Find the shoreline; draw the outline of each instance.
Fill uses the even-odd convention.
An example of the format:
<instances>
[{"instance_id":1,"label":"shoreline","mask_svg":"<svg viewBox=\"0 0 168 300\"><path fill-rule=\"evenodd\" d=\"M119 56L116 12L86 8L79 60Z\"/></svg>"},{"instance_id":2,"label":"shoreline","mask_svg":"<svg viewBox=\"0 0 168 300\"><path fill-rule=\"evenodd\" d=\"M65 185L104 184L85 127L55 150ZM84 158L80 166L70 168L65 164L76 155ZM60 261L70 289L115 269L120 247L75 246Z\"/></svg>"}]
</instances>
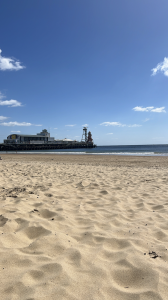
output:
<instances>
[{"instance_id":1,"label":"shoreline","mask_svg":"<svg viewBox=\"0 0 168 300\"><path fill-rule=\"evenodd\" d=\"M6 153L8 154L1 154L0 156L2 160L7 161L15 160L22 161L36 161L47 162L49 161L59 163L70 163L90 165L104 165L123 166L127 167L131 166L142 167L159 167L163 168L168 167L168 156L143 156L111 155L81 155L77 155L61 154L52 156L49 154L20 154L16 153L14 154L10 154Z\"/></svg>"},{"instance_id":2,"label":"shoreline","mask_svg":"<svg viewBox=\"0 0 168 300\"><path fill-rule=\"evenodd\" d=\"M75 151L45 151L40 151L40 153L37 149L37 151L4 151L0 152L0 155L7 155L5 154L13 155L17 154L18 155L53 155L51 156L58 155L77 155L82 156L80 155L89 156L121 156L140 157L168 157L168 152L137 152L113 152L99 152Z\"/></svg>"}]
</instances>

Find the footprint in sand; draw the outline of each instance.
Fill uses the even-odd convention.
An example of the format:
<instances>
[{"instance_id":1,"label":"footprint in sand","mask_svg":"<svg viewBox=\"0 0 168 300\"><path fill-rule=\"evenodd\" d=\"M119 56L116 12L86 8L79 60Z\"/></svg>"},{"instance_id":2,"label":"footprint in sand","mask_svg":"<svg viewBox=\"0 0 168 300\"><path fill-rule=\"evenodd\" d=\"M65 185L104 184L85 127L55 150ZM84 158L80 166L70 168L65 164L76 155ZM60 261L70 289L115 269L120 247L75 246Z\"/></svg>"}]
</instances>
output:
<instances>
[{"instance_id":1,"label":"footprint in sand","mask_svg":"<svg viewBox=\"0 0 168 300\"><path fill-rule=\"evenodd\" d=\"M0 215L0 227L3 227L6 223L8 220L8 218L3 217L5 216Z\"/></svg>"}]
</instances>

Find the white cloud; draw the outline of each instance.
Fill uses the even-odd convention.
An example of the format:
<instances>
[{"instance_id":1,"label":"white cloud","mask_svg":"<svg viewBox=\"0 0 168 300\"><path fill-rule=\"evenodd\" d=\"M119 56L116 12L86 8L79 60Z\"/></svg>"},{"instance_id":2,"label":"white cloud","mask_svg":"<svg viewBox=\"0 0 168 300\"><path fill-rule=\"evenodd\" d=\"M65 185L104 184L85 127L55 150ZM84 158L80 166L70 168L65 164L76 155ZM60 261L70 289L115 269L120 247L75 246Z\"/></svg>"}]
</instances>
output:
<instances>
[{"instance_id":1,"label":"white cloud","mask_svg":"<svg viewBox=\"0 0 168 300\"><path fill-rule=\"evenodd\" d=\"M165 108L166 107L159 107L161 108L156 108L152 109L152 112L162 113L162 112L166 113Z\"/></svg>"},{"instance_id":2,"label":"white cloud","mask_svg":"<svg viewBox=\"0 0 168 300\"><path fill-rule=\"evenodd\" d=\"M155 112L160 113L164 112L165 114L166 110L165 112L165 107L155 108L153 106L149 107L142 107L138 106L133 108L134 111L147 112Z\"/></svg>"},{"instance_id":3,"label":"white cloud","mask_svg":"<svg viewBox=\"0 0 168 300\"><path fill-rule=\"evenodd\" d=\"M8 117L0 116L0 121L4 121L4 120L8 119Z\"/></svg>"},{"instance_id":4,"label":"white cloud","mask_svg":"<svg viewBox=\"0 0 168 300\"><path fill-rule=\"evenodd\" d=\"M156 67L151 70L152 72L152 76L156 75L157 73L157 72L161 71L165 76L168 76L168 58L166 57L165 57L163 62L159 63Z\"/></svg>"},{"instance_id":5,"label":"white cloud","mask_svg":"<svg viewBox=\"0 0 168 300\"><path fill-rule=\"evenodd\" d=\"M84 124L84 125L81 126L83 127L88 127L89 125L88 124Z\"/></svg>"},{"instance_id":6,"label":"white cloud","mask_svg":"<svg viewBox=\"0 0 168 300\"><path fill-rule=\"evenodd\" d=\"M99 125L108 126L115 126L124 127L127 125L123 124L119 123L121 122L104 122Z\"/></svg>"},{"instance_id":7,"label":"white cloud","mask_svg":"<svg viewBox=\"0 0 168 300\"><path fill-rule=\"evenodd\" d=\"M0 70L4 71L7 70L13 70L17 71L21 69L25 68L25 67L21 65L20 61L17 60L13 58L10 58L4 57L1 55L2 51L0 48Z\"/></svg>"},{"instance_id":8,"label":"white cloud","mask_svg":"<svg viewBox=\"0 0 168 300\"><path fill-rule=\"evenodd\" d=\"M22 131L10 131L13 133L20 133Z\"/></svg>"},{"instance_id":9,"label":"white cloud","mask_svg":"<svg viewBox=\"0 0 168 300\"><path fill-rule=\"evenodd\" d=\"M0 100L0 105L2 106L15 107L22 106L21 102L20 102L16 100L10 99L12 100L3 100L5 101Z\"/></svg>"},{"instance_id":10,"label":"white cloud","mask_svg":"<svg viewBox=\"0 0 168 300\"><path fill-rule=\"evenodd\" d=\"M59 128L55 128L53 129L57 129Z\"/></svg>"},{"instance_id":11,"label":"white cloud","mask_svg":"<svg viewBox=\"0 0 168 300\"><path fill-rule=\"evenodd\" d=\"M112 135L114 133L107 133L107 135Z\"/></svg>"},{"instance_id":12,"label":"white cloud","mask_svg":"<svg viewBox=\"0 0 168 300\"><path fill-rule=\"evenodd\" d=\"M72 127L76 126L76 124L72 125L66 125L64 126Z\"/></svg>"},{"instance_id":13,"label":"white cloud","mask_svg":"<svg viewBox=\"0 0 168 300\"><path fill-rule=\"evenodd\" d=\"M2 102L3 97L4 99L5 97L0 91L0 105L2 106L15 107L22 106L22 103L16 100L10 99L12 100L3 100Z\"/></svg>"},{"instance_id":14,"label":"white cloud","mask_svg":"<svg viewBox=\"0 0 168 300\"><path fill-rule=\"evenodd\" d=\"M5 126L43 126L41 125L36 125L31 123L23 122L20 123L15 121L16 122L6 122L0 123L0 125Z\"/></svg>"},{"instance_id":15,"label":"white cloud","mask_svg":"<svg viewBox=\"0 0 168 300\"><path fill-rule=\"evenodd\" d=\"M151 106L153 107L148 107L144 108L139 106L135 107L133 109L134 111L138 111L145 112L143 111L147 112L150 111L155 107Z\"/></svg>"}]
</instances>

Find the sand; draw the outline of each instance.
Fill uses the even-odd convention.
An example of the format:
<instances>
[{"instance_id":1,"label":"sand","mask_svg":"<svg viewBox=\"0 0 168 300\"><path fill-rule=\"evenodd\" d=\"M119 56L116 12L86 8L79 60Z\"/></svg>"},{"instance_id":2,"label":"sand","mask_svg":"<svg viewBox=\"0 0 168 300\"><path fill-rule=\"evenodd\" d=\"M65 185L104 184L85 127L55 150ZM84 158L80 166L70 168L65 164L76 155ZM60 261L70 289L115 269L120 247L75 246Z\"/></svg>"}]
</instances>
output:
<instances>
[{"instance_id":1,"label":"sand","mask_svg":"<svg viewBox=\"0 0 168 300\"><path fill-rule=\"evenodd\" d=\"M168 191L167 187L168 179L168 157L154 157L95 156L57 155L8 155L1 155L0 168L0 293L2 300L22 299L27 300L65 299L72 300L154 300L168 299Z\"/></svg>"}]
</instances>

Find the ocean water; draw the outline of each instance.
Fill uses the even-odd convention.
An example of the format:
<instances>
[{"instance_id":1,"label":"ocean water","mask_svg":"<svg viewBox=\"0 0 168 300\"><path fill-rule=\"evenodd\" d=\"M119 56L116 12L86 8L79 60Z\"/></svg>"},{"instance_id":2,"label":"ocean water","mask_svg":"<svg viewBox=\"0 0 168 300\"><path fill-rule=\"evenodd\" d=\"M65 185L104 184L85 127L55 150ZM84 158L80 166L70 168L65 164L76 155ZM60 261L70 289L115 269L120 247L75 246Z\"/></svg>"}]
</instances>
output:
<instances>
[{"instance_id":1,"label":"ocean water","mask_svg":"<svg viewBox=\"0 0 168 300\"><path fill-rule=\"evenodd\" d=\"M96 148L86 149L70 149L46 150L38 151L40 150L34 151L19 151L16 153L18 153L27 154L25 153L34 154L77 154L82 155L80 154L91 155L126 155L147 156L168 156L168 147L167 143L162 145L133 145L113 146L97 146ZM15 153L17 152L9 152L8 150L8 153ZM3 153L7 153L5 152L0 152Z\"/></svg>"}]
</instances>

